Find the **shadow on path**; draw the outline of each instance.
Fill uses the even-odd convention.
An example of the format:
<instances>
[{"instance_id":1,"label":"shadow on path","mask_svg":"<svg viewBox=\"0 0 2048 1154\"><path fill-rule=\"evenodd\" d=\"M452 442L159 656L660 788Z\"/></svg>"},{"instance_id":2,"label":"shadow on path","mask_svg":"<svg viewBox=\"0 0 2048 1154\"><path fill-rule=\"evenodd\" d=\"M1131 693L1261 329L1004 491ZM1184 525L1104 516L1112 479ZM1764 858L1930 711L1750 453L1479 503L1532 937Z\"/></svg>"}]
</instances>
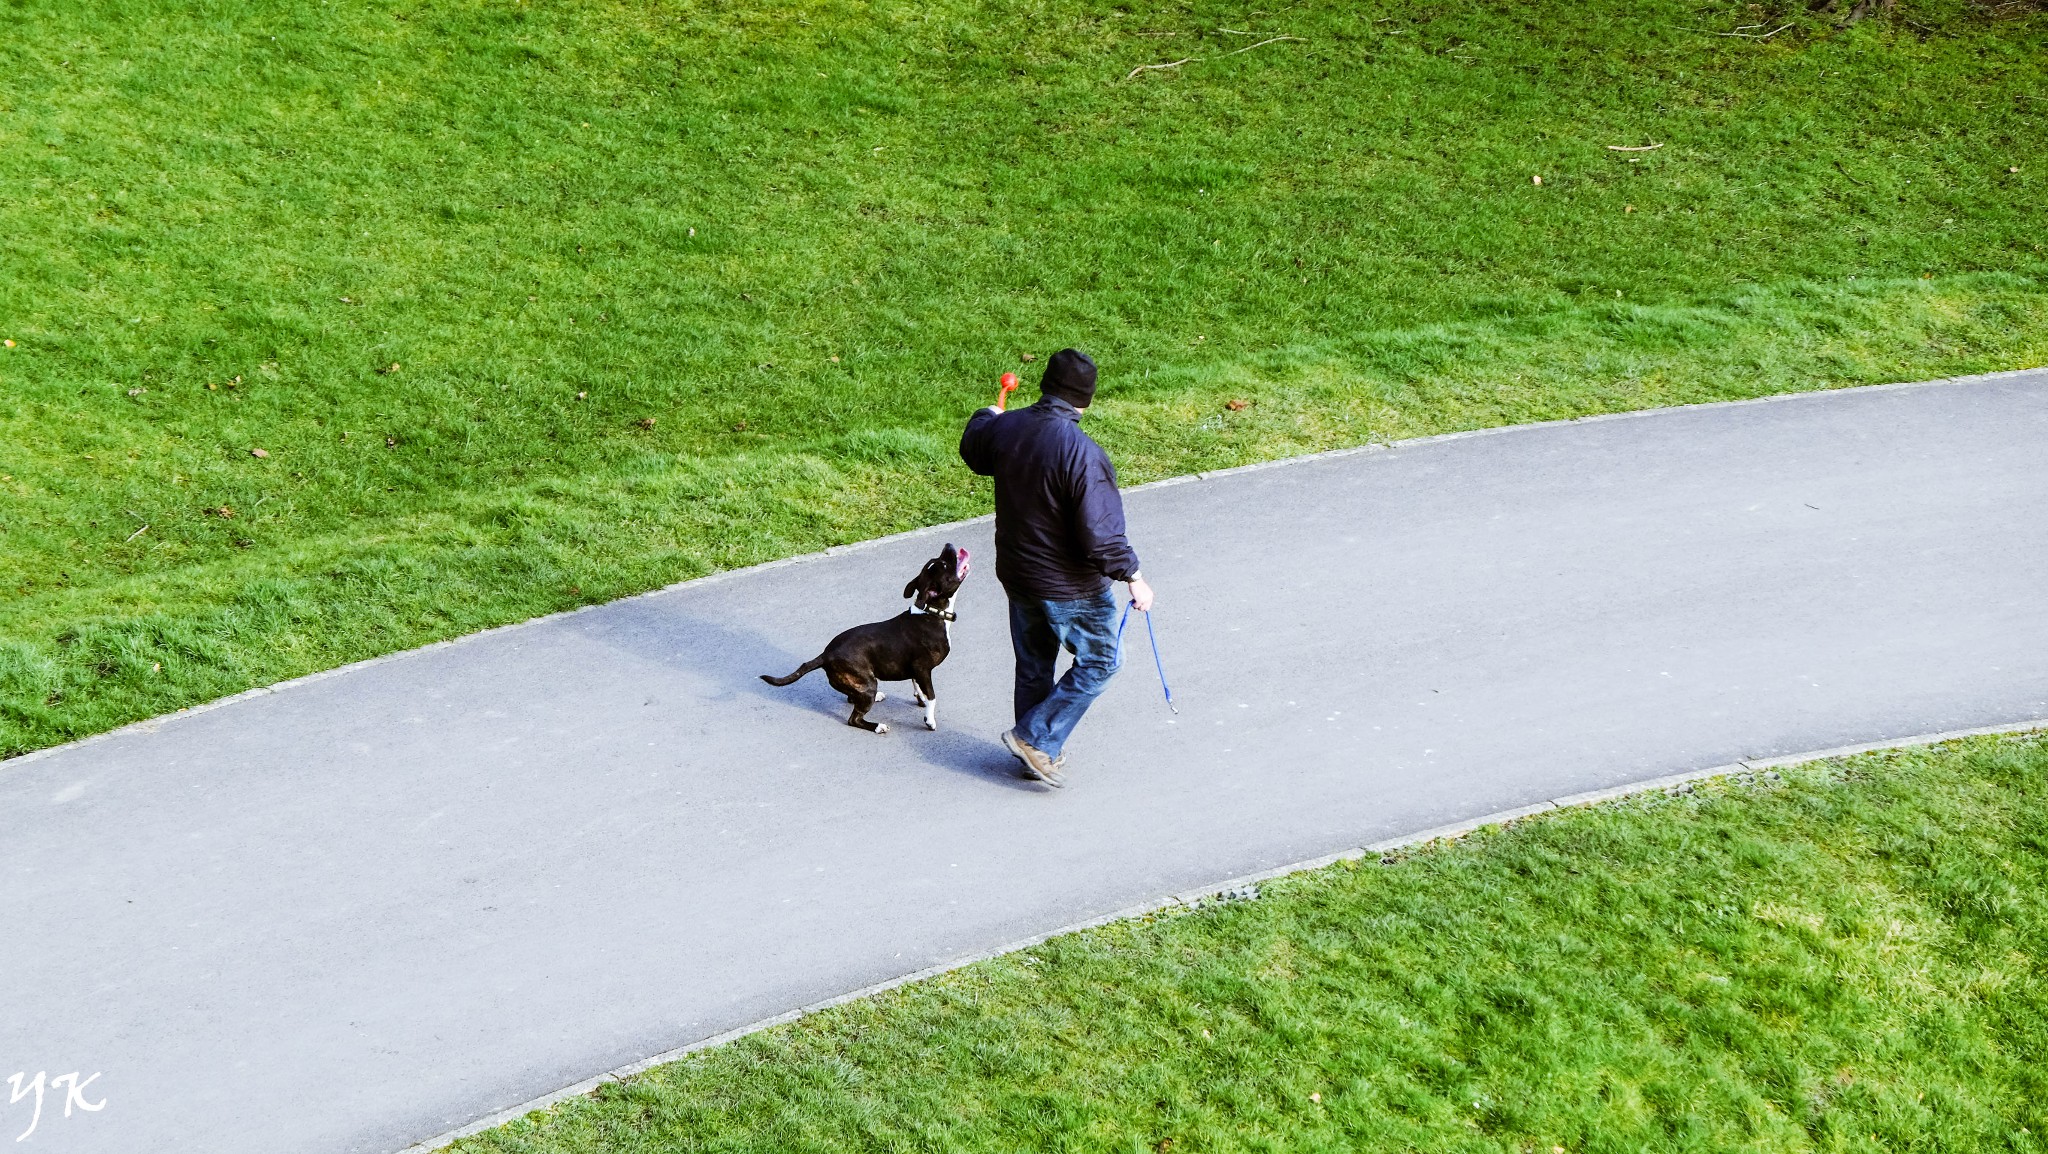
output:
<instances>
[{"instance_id":1,"label":"shadow on path","mask_svg":"<svg viewBox=\"0 0 2048 1154\"><path fill-rule=\"evenodd\" d=\"M962 731L946 730L942 719L940 731L936 733L918 732L910 748L928 764L988 781L993 784L1028 792L1043 792L1045 787L1023 777L1013 756L997 742Z\"/></svg>"},{"instance_id":2,"label":"shadow on path","mask_svg":"<svg viewBox=\"0 0 2048 1154\"><path fill-rule=\"evenodd\" d=\"M707 700L726 701L750 697L825 717L843 729L849 706L819 672L787 687L773 687L760 680L761 673L786 674L814 654L796 656L753 629L683 611L656 599L638 599L609 606L580 625L579 632L593 641L711 683L717 692ZM914 703L909 682L885 684L886 700L878 705L873 716L890 724L890 733L878 736L860 734L856 737L885 742L931 766L1010 788L1034 791L1043 788L1019 776L1013 757L994 740L946 728L942 712L939 732L924 731L921 708ZM820 741L847 736L820 728Z\"/></svg>"}]
</instances>

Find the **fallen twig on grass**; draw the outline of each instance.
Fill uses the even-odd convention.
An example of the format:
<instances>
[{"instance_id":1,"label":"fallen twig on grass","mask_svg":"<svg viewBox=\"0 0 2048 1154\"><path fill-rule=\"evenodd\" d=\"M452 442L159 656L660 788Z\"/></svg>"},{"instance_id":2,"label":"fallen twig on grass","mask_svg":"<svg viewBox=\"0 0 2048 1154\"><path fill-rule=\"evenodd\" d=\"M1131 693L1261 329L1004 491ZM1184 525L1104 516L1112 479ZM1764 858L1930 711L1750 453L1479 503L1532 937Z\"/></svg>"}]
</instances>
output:
<instances>
[{"instance_id":1,"label":"fallen twig on grass","mask_svg":"<svg viewBox=\"0 0 2048 1154\"><path fill-rule=\"evenodd\" d=\"M1306 42L1305 38L1288 35L1276 36L1222 55L1228 56L1250 51L1268 44L1284 41Z\"/></svg>"},{"instance_id":2,"label":"fallen twig on grass","mask_svg":"<svg viewBox=\"0 0 2048 1154\"><path fill-rule=\"evenodd\" d=\"M1792 23L1788 23L1768 33L1756 34L1740 30L1726 32L1696 28L1686 28L1685 30L1726 38L1739 38L1760 41L1769 39L1794 26ZM1762 27L1762 25L1749 25L1742 28Z\"/></svg>"},{"instance_id":3,"label":"fallen twig on grass","mask_svg":"<svg viewBox=\"0 0 2048 1154\"><path fill-rule=\"evenodd\" d=\"M123 542L132 542L135 538L148 530L149 524L144 524L133 533L131 533Z\"/></svg>"},{"instance_id":4,"label":"fallen twig on grass","mask_svg":"<svg viewBox=\"0 0 2048 1154\"><path fill-rule=\"evenodd\" d=\"M1133 69L1126 77L1127 81L1148 70L1155 70L1175 68L1190 62L1196 62L1198 58L1186 58L1181 60L1162 64L1141 65Z\"/></svg>"},{"instance_id":5,"label":"fallen twig on grass","mask_svg":"<svg viewBox=\"0 0 2048 1154\"><path fill-rule=\"evenodd\" d=\"M1150 70L1162 70L1176 68L1188 63L1201 62L1206 59L1218 59L1243 53L1270 44L1285 41L1306 42L1306 38L1288 35L1284 35L1267 39L1245 47L1221 54L1217 57L1209 58L1187 58L1169 63L1141 65L1131 70L1126 77L1127 81L1133 79L1141 73Z\"/></svg>"},{"instance_id":6,"label":"fallen twig on grass","mask_svg":"<svg viewBox=\"0 0 2048 1154\"><path fill-rule=\"evenodd\" d=\"M1664 147L1664 143L1655 143L1644 146L1623 146L1609 145L1605 147L1609 150L1624 152L1641 152L1655 150Z\"/></svg>"}]
</instances>

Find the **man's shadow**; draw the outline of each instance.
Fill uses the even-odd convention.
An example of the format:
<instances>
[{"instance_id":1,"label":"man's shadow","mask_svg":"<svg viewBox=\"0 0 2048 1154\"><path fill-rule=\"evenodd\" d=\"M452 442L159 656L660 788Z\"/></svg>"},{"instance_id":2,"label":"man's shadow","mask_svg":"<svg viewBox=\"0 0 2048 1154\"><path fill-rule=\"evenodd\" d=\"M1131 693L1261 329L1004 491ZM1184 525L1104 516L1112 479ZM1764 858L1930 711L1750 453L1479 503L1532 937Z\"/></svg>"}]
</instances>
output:
<instances>
[{"instance_id":1,"label":"man's shadow","mask_svg":"<svg viewBox=\"0 0 2048 1154\"><path fill-rule=\"evenodd\" d=\"M773 687L760 680L761 673L780 675L795 669L812 655L797 656L752 629L682 610L660 598L637 598L611 604L579 623L583 635L646 661L710 679L717 688L711 702L756 698L786 708L793 706L833 721L840 732L821 731L820 741L844 738L898 742L897 748L935 767L1017 789L1037 792L1043 788L1018 774L1014 758L997 742L942 726L937 732L926 732L917 712L903 718L887 717L891 732L878 738L843 725L850 707L819 672L787 687ZM899 699L912 711L910 685L892 683L884 687L890 696L878 709L896 713Z\"/></svg>"},{"instance_id":2,"label":"man's shadow","mask_svg":"<svg viewBox=\"0 0 2048 1154\"><path fill-rule=\"evenodd\" d=\"M939 732L919 732L909 744L920 759L936 767L972 775L1021 791L1042 792L1045 788L1023 776L1014 757L998 743L960 730L948 730L942 723Z\"/></svg>"}]
</instances>

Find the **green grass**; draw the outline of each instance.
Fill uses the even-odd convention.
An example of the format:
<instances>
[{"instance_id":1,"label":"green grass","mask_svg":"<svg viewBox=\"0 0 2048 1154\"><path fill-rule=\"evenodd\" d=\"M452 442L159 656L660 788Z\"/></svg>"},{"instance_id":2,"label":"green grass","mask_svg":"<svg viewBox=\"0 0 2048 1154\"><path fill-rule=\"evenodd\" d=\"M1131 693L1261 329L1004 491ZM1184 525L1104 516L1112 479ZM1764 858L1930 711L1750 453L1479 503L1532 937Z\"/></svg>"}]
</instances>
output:
<instances>
[{"instance_id":1,"label":"green grass","mask_svg":"<svg viewBox=\"0 0 2048 1154\"><path fill-rule=\"evenodd\" d=\"M700 1053L456 1144L460 1154L916 1151L1470 1151L1638 1154L1647 1151L2042 1151L2048 1128L2048 741L2041 734L1879 754L1543 817L1450 843L1267 883L1260 898L1082 932Z\"/></svg>"},{"instance_id":2,"label":"green grass","mask_svg":"<svg viewBox=\"0 0 2048 1154\"><path fill-rule=\"evenodd\" d=\"M2048 23L2023 0L1994 9L1920 0L1843 32L1797 3L1766 42L1710 34L1779 17L1776 5L1666 0L1308 3L1258 11L1202 0L774 4L499 0L9 1L0 51L0 336L0 655L0 757L337 663L729 567L985 510L988 493L952 461L956 424L1022 356L1077 342L1101 359L1106 391L1091 424L1133 480L1381 438L1677 402L2041 364L2048 354ZM1126 81L1133 66L1198 58ZM1225 57L1254 38L1301 36Z\"/></svg>"}]
</instances>

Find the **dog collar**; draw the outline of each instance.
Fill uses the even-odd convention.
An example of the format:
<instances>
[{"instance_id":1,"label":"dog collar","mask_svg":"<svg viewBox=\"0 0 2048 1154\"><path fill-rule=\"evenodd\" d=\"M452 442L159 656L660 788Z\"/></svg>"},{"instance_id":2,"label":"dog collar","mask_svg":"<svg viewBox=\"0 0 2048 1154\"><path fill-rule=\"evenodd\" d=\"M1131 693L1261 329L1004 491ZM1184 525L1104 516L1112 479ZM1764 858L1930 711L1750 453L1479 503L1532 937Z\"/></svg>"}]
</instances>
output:
<instances>
[{"instance_id":1,"label":"dog collar","mask_svg":"<svg viewBox=\"0 0 2048 1154\"><path fill-rule=\"evenodd\" d=\"M945 621L957 621L957 612L950 610L936 611L920 607L914 603L907 608L909 613L913 615L927 615L936 616Z\"/></svg>"}]
</instances>

